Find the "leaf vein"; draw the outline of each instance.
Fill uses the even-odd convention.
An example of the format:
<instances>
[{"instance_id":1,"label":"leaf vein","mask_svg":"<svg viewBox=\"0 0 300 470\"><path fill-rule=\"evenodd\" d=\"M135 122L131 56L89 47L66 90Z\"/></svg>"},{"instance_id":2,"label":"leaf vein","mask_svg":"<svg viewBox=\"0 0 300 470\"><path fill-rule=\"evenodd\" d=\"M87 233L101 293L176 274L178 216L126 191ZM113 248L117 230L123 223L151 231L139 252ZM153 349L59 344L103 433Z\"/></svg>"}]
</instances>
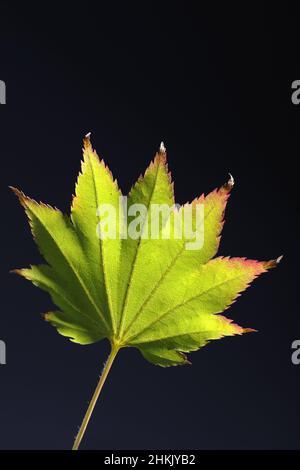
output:
<instances>
[{"instance_id":1,"label":"leaf vein","mask_svg":"<svg viewBox=\"0 0 300 470\"><path fill-rule=\"evenodd\" d=\"M169 314L175 311L181 307L185 306L189 303L206 294L212 290L222 286L228 283L241 278L243 277L243 275L239 275L222 282L213 286L192 297L185 301L180 303L168 310L162 314L152 322L137 333L133 335L126 340L128 344L134 339L138 338L141 334L150 329L157 323L159 322L165 317Z\"/></svg>"},{"instance_id":2,"label":"leaf vein","mask_svg":"<svg viewBox=\"0 0 300 470\"><path fill-rule=\"evenodd\" d=\"M119 331L119 335L120 337L122 332L122 328L125 318L125 311L127 307L128 302L128 298L134 272L137 260L142 238L140 236L138 240L137 246L133 262L131 268L128 284L121 311ZM153 196L158 177L158 174L160 165L158 163L157 167L154 181L150 196L148 201L147 208L147 215L143 222L143 225L141 229L141 236L142 235L146 221L148 218L148 210L150 206Z\"/></svg>"}]
</instances>

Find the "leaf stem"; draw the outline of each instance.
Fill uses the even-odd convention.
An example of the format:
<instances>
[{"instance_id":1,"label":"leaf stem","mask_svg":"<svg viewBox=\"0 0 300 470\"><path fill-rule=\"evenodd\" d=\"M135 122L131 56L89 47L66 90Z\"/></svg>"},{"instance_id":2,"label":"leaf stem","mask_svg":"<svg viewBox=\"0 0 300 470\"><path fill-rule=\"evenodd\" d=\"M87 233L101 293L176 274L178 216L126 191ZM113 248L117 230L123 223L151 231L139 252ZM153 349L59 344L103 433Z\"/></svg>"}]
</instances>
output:
<instances>
[{"instance_id":1,"label":"leaf stem","mask_svg":"<svg viewBox=\"0 0 300 470\"><path fill-rule=\"evenodd\" d=\"M111 351L102 371L100 378L94 393L88 407L77 435L73 446L71 450L78 450L82 439L84 435L92 414L97 401L104 384L111 368L115 358L120 348L120 346L112 345Z\"/></svg>"}]
</instances>

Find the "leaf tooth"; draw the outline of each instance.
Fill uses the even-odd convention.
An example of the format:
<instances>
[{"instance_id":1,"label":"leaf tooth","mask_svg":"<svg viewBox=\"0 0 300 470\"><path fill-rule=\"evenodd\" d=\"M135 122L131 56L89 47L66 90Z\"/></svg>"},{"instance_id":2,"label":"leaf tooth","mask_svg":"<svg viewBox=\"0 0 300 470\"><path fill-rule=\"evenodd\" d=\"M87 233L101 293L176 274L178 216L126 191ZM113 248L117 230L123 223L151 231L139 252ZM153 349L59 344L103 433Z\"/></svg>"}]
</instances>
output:
<instances>
[{"instance_id":1,"label":"leaf tooth","mask_svg":"<svg viewBox=\"0 0 300 470\"><path fill-rule=\"evenodd\" d=\"M256 329L245 327L247 328L242 327L236 323L231 319L220 314L218 314L218 317L222 318L222 319L231 324L231 326L235 328L236 332L235 330L231 335L222 335L221 338L225 338L227 336L240 335L248 333L257 332L259 331ZM242 294L238 294L239 297ZM233 303L236 301L235 299ZM196 350L199 349L198 347Z\"/></svg>"},{"instance_id":2,"label":"leaf tooth","mask_svg":"<svg viewBox=\"0 0 300 470\"><path fill-rule=\"evenodd\" d=\"M257 332L258 330L251 328L242 328L242 333L248 333Z\"/></svg>"},{"instance_id":3,"label":"leaf tooth","mask_svg":"<svg viewBox=\"0 0 300 470\"><path fill-rule=\"evenodd\" d=\"M182 357L182 359L185 361L178 365L192 365L192 363L184 352L180 351L181 350L176 350L177 354Z\"/></svg>"},{"instance_id":4,"label":"leaf tooth","mask_svg":"<svg viewBox=\"0 0 300 470\"><path fill-rule=\"evenodd\" d=\"M23 268L15 268L8 271L10 272L8 273L13 274L17 274L21 276L24 276L23 272Z\"/></svg>"},{"instance_id":5,"label":"leaf tooth","mask_svg":"<svg viewBox=\"0 0 300 470\"><path fill-rule=\"evenodd\" d=\"M243 333L245 329L236 323L231 319L221 314L218 314L218 317L224 321L224 323L227 323L231 325L231 327L233 327L235 331L231 334L239 334L239 335ZM242 294L238 294L238 296L240 295ZM236 301L236 300L237 299L233 300ZM224 335L221 336L224 337Z\"/></svg>"},{"instance_id":6,"label":"leaf tooth","mask_svg":"<svg viewBox=\"0 0 300 470\"><path fill-rule=\"evenodd\" d=\"M271 269L277 267L281 261L283 257L283 254L275 259L263 262L264 267L267 271L267 269Z\"/></svg>"},{"instance_id":7,"label":"leaf tooth","mask_svg":"<svg viewBox=\"0 0 300 470\"><path fill-rule=\"evenodd\" d=\"M43 313L42 316L44 320L50 322L50 318L49 318L51 314L51 312L45 312L47 313Z\"/></svg>"},{"instance_id":8,"label":"leaf tooth","mask_svg":"<svg viewBox=\"0 0 300 470\"><path fill-rule=\"evenodd\" d=\"M26 198L25 194L17 188L13 186L9 186L9 190L10 188L17 197L18 197L21 204L24 205Z\"/></svg>"},{"instance_id":9,"label":"leaf tooth","mask_svg":"<svg viewBox=\"0 0 300 470\"><path fill-rule=\"evenodd\" d=\"M30 204L34 205L35 206L41 206L55 211L61 213L61 212L56 206L52 206L41 201L36 201L36 200L25 195L22 191L15 187L11 186L9 186L9 190L10 188L18 198L21 204L25 209L29 209L30 211Z\"/></svg>"},{"instance_id":10,"label":"leaf tooth","mask_svg":"<svg viewBox=\"0 0 300 470\"><path fill-rule=\"evenodd\" d=\"M32 271L30 270L35 267L31 263L28 268L19 268L11 269L9 272L9 273L14 274L16 274L32 282L33 282L31 278L28 274L28 271Z\"/></svg>"}]
</instances>

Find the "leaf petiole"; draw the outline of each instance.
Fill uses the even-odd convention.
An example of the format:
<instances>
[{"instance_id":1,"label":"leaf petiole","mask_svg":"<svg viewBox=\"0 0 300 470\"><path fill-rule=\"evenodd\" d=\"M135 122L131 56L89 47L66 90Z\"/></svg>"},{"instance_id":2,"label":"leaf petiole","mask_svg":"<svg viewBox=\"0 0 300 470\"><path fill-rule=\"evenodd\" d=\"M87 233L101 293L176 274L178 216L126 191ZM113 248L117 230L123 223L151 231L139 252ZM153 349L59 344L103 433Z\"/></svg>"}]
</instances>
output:
<instances>
[{"instance_id":1,"label":"leaf petiole","mask_svg":"<svg viewBox=\"0 0 300 470\"><path fill-rule=\"evenodd\" d=\"M73 446L71 450L78 450L79 447L91 417L95 406L97 401L105 382L113 363L116 356L121 346L112 345L111 351L109 356L104 366L103 370L96 388L88 407L77 435Z\"/></svg>"}]
</instances>

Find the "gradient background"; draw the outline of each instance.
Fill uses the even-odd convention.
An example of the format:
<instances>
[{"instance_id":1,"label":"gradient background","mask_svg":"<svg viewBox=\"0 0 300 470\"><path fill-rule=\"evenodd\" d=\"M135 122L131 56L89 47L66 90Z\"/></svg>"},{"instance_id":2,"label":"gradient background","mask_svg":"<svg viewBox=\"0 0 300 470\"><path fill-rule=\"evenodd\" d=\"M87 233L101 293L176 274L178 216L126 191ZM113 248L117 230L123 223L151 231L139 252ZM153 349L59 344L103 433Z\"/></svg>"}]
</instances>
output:
<instances>
[{"instance_id":1,"label":"gradient background","mask_svg":"<svg viewBox=\"0 0 300 470\"><path fill-rule=\"evenodd\" d=\"M268 259L284 254L285 258L279 268L260 278L230 310L229 316L244 326L258 328L258 333L214 342L190 356L194 366L163 369L147 363L135 349L123 350L115 363L82 445L82 449L299 449L300 367L291 363L291 342L300 338L299 289L299 213L298 176L300 108L291 104L291 81L300 79L299 38L296 13L287 4L284 11L264 6L214 3L197 9L198 2L123 2L87 2L67 8L63 3L23 4L19 7L3 1L0 8L0 78L7 84L7 104L0 107L1 169L1 291L0 338L7 343L7 365L0 367L0 449L59 449L70 448L109 349L106 342L83 347L71 343L42 321L40 314L51 307L49 296L21 278L8 274L9 269L39 262L40 257L31 237L23 211L6 186L15 185L34 197L67 211L80 165L82 136L91 130L94 145L109 165L124 191L128 190L153 156L162 139L166 144L178 202L183 203L226 182L228 170L235 176L236 183L227 212L220 254Z\"/></svg>"}]
</instances>

